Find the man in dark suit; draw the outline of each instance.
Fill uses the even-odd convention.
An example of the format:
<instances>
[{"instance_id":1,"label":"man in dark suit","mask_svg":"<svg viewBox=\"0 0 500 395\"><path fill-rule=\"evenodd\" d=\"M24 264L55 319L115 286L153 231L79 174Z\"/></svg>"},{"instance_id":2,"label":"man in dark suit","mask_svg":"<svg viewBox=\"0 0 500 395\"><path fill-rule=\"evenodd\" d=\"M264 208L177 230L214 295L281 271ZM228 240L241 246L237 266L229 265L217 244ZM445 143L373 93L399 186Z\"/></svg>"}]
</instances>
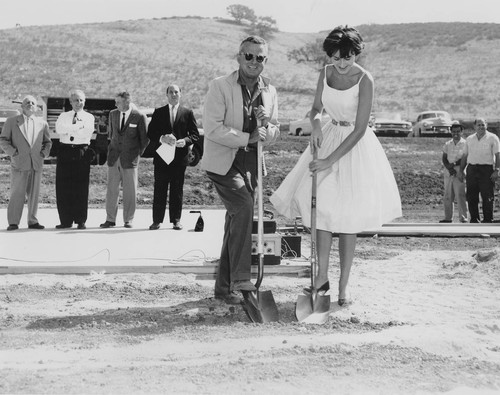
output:
<instances>
[{"instance_id":1,"label":"man in dark suit","mask_svg":"<svg viewBox=\"0 0 500 395\"><path fill-rule=\"evenodd\" d=\"M9 225L7 231L17 230L21 219L26 195L27 196L28 214L27 220L29 229L44 229L44 226L39 223L37 217L37 212L44 157L48 156L52 145L47 122L40 118L35 116L37 101L33 96L29 95L24 98L21 105L23 114L12 117L7 119L0 135L0 147L11 159L11 190L7 213Z\"/></svg>"},{"instance_id":2,"label":"man in dark suit","mask_svg":"<svg viewBox=\"0 0 500 395\"><path fill-rule=\"evenodd\" d=\"M156 152L153 159L154 167L153 223L150 227L151 230L159 229L165 215L168 191L170 185L169 208L169 218L175 230L183 229L180 221L182 211L184 178L188 160L189 146L199 139L199 135L196 120L191 109L180 106L181 90L177 85L170 85L166 91L169 104L154 110L148 129L148 136L155 150L162 144L175 145L175 156L168 165Z\"/></svg>"},{"instance_id":3,"label":"man in dark suit","mask_svg":"<svg viewBox=\"0 0 500 395\"><path fill-rule=\"evenodd\" d=\"M99 227L106 228L115 226L118 208L120 185L122 183L123 195L123 219L125 228L132 228L136 205L136 198L138 179L138 168L139 158L149 143L146 127L146 116L131 106L131 98L129 92L120 92L115 99L117 109L110 111L108 130L110 141L108 149L108 173L106 203L106 221Z\"/></svg>"}]
</instances>

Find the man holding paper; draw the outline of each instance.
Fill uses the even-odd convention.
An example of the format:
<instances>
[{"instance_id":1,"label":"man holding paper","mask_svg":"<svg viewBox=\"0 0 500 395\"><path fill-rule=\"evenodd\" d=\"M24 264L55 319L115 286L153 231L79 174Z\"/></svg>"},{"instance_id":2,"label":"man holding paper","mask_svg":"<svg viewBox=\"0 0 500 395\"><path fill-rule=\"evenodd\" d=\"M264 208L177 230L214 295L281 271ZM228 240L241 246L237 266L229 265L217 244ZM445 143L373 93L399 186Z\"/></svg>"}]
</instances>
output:
<instances>
[{"instance_id":1,"label":"man holding paper","mask_svg":"<svg viewBox=\"0 0 500 395\"><path fill-rule=\"evenodd\" d=\"M153 223L150 227L151 230L158 230L165 216L169 185L170 186L169 207L169 217L174 229L181 230L182 226L180 221L182 212L184 178L188 160L189 146L199 139L199 134L196 121L192 110L179 105L181 94L180 88L176 85L169 85L166 91L168 105L155 109L147 131L151 144L155 144L156 150L153 161L154 165Z\"/></svg>"},{"instance_id":2,"label":"man holding paper","mask_svg":"<svg viewBox=\"0 0 500 395\"><path fill-rule=\"evenodd\" d=\"M108 130L110 141L107 158L108 172L106 203L106 221L99 226L103 228L115 227L118 208L120 185L122 183L123 195L123 219L125 228L132 228L136 205L136 197L138 181L138 169L139 157L143 153L149 142L146 129L146 116L131 105L131 95L127 92L119 92L115 98L116 108L110 112Z\"/></svg>"}]
</instances>

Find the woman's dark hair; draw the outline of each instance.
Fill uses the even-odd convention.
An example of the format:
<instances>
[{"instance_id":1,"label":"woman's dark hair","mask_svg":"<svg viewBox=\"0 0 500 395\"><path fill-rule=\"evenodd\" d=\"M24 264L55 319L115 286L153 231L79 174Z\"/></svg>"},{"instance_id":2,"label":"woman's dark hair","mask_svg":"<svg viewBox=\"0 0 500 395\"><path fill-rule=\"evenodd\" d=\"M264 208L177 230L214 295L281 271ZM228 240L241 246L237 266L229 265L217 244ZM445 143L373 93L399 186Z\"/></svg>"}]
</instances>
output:
<instances>
[{"instance_id":1,"label":"woman's dark hair","mask_svg":"<svg viewBox=\"0 0 500 395\"><path fill-rule=\"evenodd\" d=\"M356 55L360 54L364 47L364 42L359 32L354 28L350 27L346 26L339 26L332 30L324 41L323 44L323 49L326 53L328 57L332 57L337 51L340 51L340 58L349 57L352 51Z\"/></svg>"}]
</instances>

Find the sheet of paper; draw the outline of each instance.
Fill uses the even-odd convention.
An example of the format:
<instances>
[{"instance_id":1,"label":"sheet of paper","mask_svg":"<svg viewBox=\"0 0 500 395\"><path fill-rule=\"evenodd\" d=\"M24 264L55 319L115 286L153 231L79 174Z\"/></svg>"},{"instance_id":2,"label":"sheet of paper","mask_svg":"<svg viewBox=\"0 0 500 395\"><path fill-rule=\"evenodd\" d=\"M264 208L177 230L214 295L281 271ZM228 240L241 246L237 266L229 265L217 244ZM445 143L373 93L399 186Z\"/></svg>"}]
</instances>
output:
<instances>
[{"instance_id":1,"label":"sheet of paper","mask_svg":"<svg viewBox=\"0 0 500 395\"><path fill-rule=\"evenodd\" d=\"M163 142L157 150L157 152L161 158L166 162L164 163L170 164L174 158L175 156L175 152L176 148L174 143L174 145L170 145Z\"/></svg>"}]
</instances>

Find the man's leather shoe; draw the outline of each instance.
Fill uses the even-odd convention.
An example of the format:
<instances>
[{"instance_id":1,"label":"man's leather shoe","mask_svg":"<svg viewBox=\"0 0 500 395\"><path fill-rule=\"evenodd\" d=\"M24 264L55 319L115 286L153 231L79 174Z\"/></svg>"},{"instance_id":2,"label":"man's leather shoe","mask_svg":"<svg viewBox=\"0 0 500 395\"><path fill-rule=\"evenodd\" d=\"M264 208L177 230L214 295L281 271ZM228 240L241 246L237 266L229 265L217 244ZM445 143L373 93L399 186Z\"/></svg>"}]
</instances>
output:
<instances>
[{"instance_id":1,"label":"man's leather shoe","mask_svg":"<svg viewBox=\"0 0 500 395\"><path fill-rule=\"evenodd\" d=\"M36 229L41 230L45 228L44 226L38 223L34 224L28 225L28 228L31 229Z\"/></svg>"},{"instance_id":2,"label":"man's leather shoe","mask_svg":"<svg viewBox=\"0 0 500 395\"><path fill-rule=\"evenodd\" d=\"M160 223L157 223L155 222L151 225L150 225L149 229L152 230L156 230L160 228Z\"/></svg>"},{"instance_id":3,"label":"man's leather shoe","mask_svg":"<svg viewBox=\"0 0 500 395\"><path fill-rule=\"evenodd\" d=\"M179 221L176 221L173 226L173 229L178 230L182 230L183 226L182 225Z\"/></svg>"},{"instance_id":4,"label":"man's leather shoe","mask_svg":"<svg viewBox=\"0 0 500 395\"><path fill-rule=\"evenodd\" d=\"M67 225L65 224L59 224L58 226L57 224L55 228L58 229L64 229L71 228L72 226L72 224Z\"/></svg>"},{"instance_id":5,"label":"man's leather shoe","mask_svg":"<svg viewBox=\"0 0 500 395\"><path fill-rule=\"evenodd\" d=\"M100 224L100 228L107 228L114 227L116 225L115 222L107 221L103 222L105 223Z\"/></svg>"},{"instance_id":6,"label":"man's leather shoe","mask_svg":"<svg viewBox=\"0 0 500 395\"><path fill-rule=\"evenodd\" d=\"M19 229L18 225L14 224L11 224L7 227L7 231L17 230Z\"/></svg>"},{"instance_id":7,"label":"man's leather shoe","mask_svg":"<svg viewBox=\"0 0 500 395\"><path fill-rule=\"evenodd\" d=\"M445 219L441 220L440 219L439 223L452 223L452 220L448 220Z\"/></svg>"},{"instance_id":8,"label":"man's leather shoe","mask_svg":"<svg viewBox=\"0 0 500 395\"><path fill-rule=\"evenodd\" d=\"M81 222L83 223L79 223L77 227L77 229L83 230L87 228L86 227L85 223Z\"/></svg>"},{"instance_id":9,"label":"man's leather shoe","mask_svg":"<svg viewBox=\"0 0 500 395\"><path fill-rule=\"evenodd\" d=\"M124 227L127 228L132 228L133 226L131 222L125 222Z\"/></svg>"},{"instance_id":10,"label":"man's leather shoe","mask_svg":"<svg viewBox=\"0 0 500 395\"><path fill-rule=\"evenodd\" d=\"M247 280L244 280L240 281L235 281L232 285L232 291L244 291L253 292L257 290L256 288L251 281Z\"/></svg>"},{"instance_id":11,"label":"man's leather shoe","mask_svg":"<svg viewBox=\"0 0 500 395\"><path fill-rule=\"evenodd\" d=\"M233 292L232 293L226 294L219 294L215 295L215 299L217 300L221 300L227 304L234 305L241 304L242 302L242 298Z\"/></svg>"}]
</instances>

